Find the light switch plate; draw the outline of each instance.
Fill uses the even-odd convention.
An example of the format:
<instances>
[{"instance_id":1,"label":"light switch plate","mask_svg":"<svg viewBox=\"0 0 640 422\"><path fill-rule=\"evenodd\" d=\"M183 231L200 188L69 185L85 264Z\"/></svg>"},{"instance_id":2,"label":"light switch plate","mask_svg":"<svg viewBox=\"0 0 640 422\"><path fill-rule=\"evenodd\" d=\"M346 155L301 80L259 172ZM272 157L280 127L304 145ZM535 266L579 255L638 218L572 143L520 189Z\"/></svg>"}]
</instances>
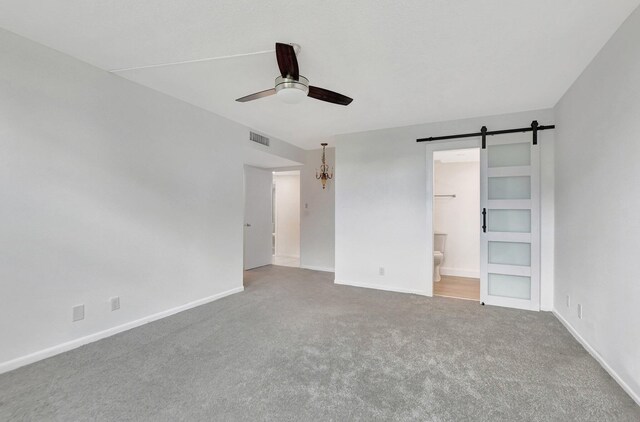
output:
<instances>
[{"instance_id":1,"label":"light switch plate","mask_svg":"<svg viewBox=\"0 0 640 422\"><path fill-rule=\"evenodd\" d=\"M83 304L81 305L77 305L73 307L73 322L79 321L84 319L85 315L84 305Z\"/></svg>"},{"instance_id":2,"label":"light switch plate","mask_svg":"<svg viewBox=\"0 0 640 422\"><path fill-rule=\"evenodd\" d=\"M111 311L114 311L120 309L120 298L118 297L113 297L110 299Z\"/></svg>"}]
</instances>

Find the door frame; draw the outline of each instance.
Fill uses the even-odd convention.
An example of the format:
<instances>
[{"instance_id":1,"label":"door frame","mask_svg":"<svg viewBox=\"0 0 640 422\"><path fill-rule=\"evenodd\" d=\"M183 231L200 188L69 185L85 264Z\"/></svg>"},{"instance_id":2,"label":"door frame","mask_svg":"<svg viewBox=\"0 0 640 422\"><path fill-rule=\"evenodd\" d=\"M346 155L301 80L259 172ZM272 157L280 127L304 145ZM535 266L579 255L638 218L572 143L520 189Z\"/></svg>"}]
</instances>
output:
<instances>
[{"instance_id":1,"label":"door frame","mask_svg":"<svg viewBox=\"0 0 640 422\"><path fill-rule=\"evenodd\" d=\"M426 203L427 217L426 222L427 248L427 285L425 291L426 296L433 297L433 253L434 247L433 243L434 231L433 219L434 211L434 202L433 198L434 192L434 182L435 178L433 160L434 152L462 149L482 148L481 137L474 138L467 138L455 141L448 140L428 142L426 146ZM477 182L480 184L480 177ZM478 248L481 248L479 243ZM478 220L480 223L480 216Z\"/></svg>"},{"instance_id":2,"label":"door frame","mask_svg":"<svg viewBox=\"0 0 640 422\"><path fill-rule=\"evenodd\" d=\"M276 189L276 178L279 176L295 176L298 180L298 199L297 203L298 215L298 235L296 241L297 242L298 254L297 258L300 259L301 251L301 239L302 217L302 173L301 169L294 169L292 170L286 169L284 170L273 170L272 173L273 188L275 193L272 197L273 204L272 205L274 225L274 236L275 238L274 257L283 255L278 255L278 210L277 201L278 193L278 189Z\"/></svg>"}]
</instances>

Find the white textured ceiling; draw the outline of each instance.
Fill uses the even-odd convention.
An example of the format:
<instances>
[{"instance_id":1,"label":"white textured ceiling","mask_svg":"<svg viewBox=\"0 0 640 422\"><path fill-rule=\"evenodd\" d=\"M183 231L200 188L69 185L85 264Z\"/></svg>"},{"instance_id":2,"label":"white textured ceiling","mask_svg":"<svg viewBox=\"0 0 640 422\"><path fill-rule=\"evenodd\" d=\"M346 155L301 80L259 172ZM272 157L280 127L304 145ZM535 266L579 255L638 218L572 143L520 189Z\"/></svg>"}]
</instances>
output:
<instances>
[{"instance_id":1,"label":"white textured ceiling","mask_svg":"<svg viewBox=\"0 0 640 422\"><path fill-rule=\"evenodd\" d=\"M234 98L272 87L278 69L272 53L118 72L117 74L305 148L315 148L319 142L340 133L543 108L552 107L628 15L638 6L640 0L350 0L299 1L283 0L1 0L0 5L0 26L107 70L138 67L271 50L275 42L294 42L303 46L299 58L301 73L309 78L312 84L339 92L354 98L352 105L344 107L307 99L299 105L287 105L272 97L249 103L235 103Z\"/></svg>"}]
</instances>

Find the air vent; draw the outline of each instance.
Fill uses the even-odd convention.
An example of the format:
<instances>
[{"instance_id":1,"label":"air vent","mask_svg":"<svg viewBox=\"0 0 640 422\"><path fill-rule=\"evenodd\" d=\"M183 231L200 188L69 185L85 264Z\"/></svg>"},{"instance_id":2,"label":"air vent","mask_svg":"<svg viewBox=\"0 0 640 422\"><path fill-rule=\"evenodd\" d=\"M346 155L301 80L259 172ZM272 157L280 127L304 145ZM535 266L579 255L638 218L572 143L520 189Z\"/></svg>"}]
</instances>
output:
<instances>
[{"instance_id":1,"label":"air vent","mask_svg":"<svg viewBox=\"0 0 640 422\"><path fill-rule=\"evenodd\" d=\"M253 132L250 132L250 140L257 143L267 146L269 146L270 142L269 138Z\"/></svg>"}]
</instances>

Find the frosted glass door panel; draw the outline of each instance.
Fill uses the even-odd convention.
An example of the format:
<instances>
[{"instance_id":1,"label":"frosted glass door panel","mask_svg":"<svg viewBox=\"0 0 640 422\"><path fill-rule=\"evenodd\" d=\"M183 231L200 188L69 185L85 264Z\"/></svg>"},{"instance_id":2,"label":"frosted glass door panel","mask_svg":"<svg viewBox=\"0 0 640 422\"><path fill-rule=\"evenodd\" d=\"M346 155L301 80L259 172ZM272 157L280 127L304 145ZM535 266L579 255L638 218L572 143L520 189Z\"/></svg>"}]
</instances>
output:
<instances>
[{"instance_id":1,"label":"frosted glass door panel","mask_svg":"<svg viewBox=\"0 0 640 422\"><path fill-rule=\"evenodd\" d=\"M527 209L518 210L506 209L488 209L488 230L491 232L512 232L529 233L531 230L531 211Z\"/></svg>"},{"instance_id":2,"label":"frosted glass door panel","mask_svg":"<svg viewBox=\"0 0 640 422\"><path fill-rule=\"evenodd\" d=\"M511 176L509 177L488 177L488 199L491 200L531 199L531 180L530 176Z\"/></svg>"},{"instance_id":3,"label":"frosted glass door panel","mask_svg":"<svg viewBox=\"0 0 640 422\"><path fill-rule=\"evenodd\" d=\"M527 143L513 143L515 144L493 145L488 147L488 168L515 166L529 166L531 162L531 158L530 145Z\"/></svg>"},{"instance_id":4,"label":"frosted glass door panel","mask_svg":"<svg viewBox=\"0 0 640 422\"><path fill-rule=\"evenodd\" d=\"M480 238L481 242L480 261L480 297L483 304L533 310L540 310L540 152L539 145L533 143L531 133L524 133L486 138L486 148L481 150L480 170L481 178L480 206L481 220Z\"/></svg>"},{"instance_id":5,"label":"frosted glass door panel","mask_svg":"<svg viewBox=\"0 0 640 422\"><path fill-rule=\"evenodd\" d=\"M518 266L531 266L531 247L529 243L495 241L494 241L488 241L488 256L490 264L515 265Z\"/></svg>"},{"instance_id":6,"label":"frosted glass door panel","mask_svg":"<svg viewBox=\"0 0 640 422\"><path fill-rule=\"evenodd\" d=\"M488 273L488 289L489 295L529 300L531 296L531 281L530 277L510 275Z\"/></svg>"}]
</instances>

